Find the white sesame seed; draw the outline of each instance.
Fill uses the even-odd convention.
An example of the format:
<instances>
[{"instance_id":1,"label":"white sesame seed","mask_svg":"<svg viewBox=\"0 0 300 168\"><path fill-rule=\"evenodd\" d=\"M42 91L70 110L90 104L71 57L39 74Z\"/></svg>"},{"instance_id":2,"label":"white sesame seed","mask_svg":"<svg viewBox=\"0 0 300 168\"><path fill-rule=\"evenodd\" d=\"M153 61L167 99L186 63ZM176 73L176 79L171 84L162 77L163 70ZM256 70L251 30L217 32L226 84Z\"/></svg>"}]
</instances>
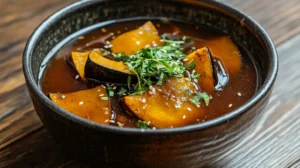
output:
<instances>
[{"instance_id":1,"label":"white sesame seed","mask_svg":"<svg viewBox=\"0 0 300 168\"><path fill-rule=\"evenodd\" d=\"M156 130L156 127L152 127L153 130Z\"/></svg>"},{"instance_id":2,"label":"white sesame seed","mask_svg":"<svg viewBox=\"0 0 300 168\"><path fill-rule=\"evenodd\" d=\"M115 121L113 120L109 120L110 123L115 123Z\"/></svg>"},{"instance_id":3,"label":"white sesame seed","mask_svg":"<svg viewBox=\"0 0 300 168\"><path fill-rule=\"evenodd\" d=\"M138 34L142 35L144 33L141 31L139 31Z\"/></svg>"},{"instance_id":4,"label":"white sesame seed","mask_svg":"<svg viewBox=\"0 0 300 168\"><path fill-rule=\"evenodd\" d=\"M81 105L85 103L81 101L80 103L79 101L79 105Z\"/></svg>"},{"instance_id":5,"label":"white sesame seed","mask_svg":"<svg viewBox=\"0 0 300 168\"><path fill-rule=\"evenodd\" d=\"M242 96L242 95L239 91L237 94L238 96Z\"/></svg>"},{"instance_id":6,"label":"white sesame seed","mask_svg":"<svg viewBox=\"0 0 300 168\"><path fill-rule=\"evenodd\" d=\"M108 120L107 118L105 121L106 123L110 121Z\"/></svg>"},{"instance_id":7,"label":"white sesame seed","mask_svg":"<svg viewBox=\"0 0 300 168\"><path fill-rule=\"evenodd\" d=\"M140 100L144 103L147 101L145 100L147 99L143 98Z\"/></svg>"},{"instance_id":8,"label":"white sesame seed","mask_svg":"<svg viewBox=\"0 0 300 168\"><path fill-rule=\"evenodd\" d=\"M77 39L81 40L85 38L84 36L77 37L79 38Z\"/></svg>"},{"instance_id":9,"label":"white sesame seed","mask_svg":"<svg viewBox=\"0 0 300 168\"><path fill-rule=\"evenodd\" d=\"M61 98L64 99L67 97L64 95L62 95Z\"/></svg>"},{"instance_id":10,"label":"white sesame seed","mask_svg":"<svg viewBox=\"0 0 300 168\"><path fill-rule=\"evenodd\" d=\"M88 43L85 45L88 47L91 45Z\"/></svg>"},{"instance_id":11,"label":"white sesame seed","mask_svg":"<svg viewBox=\"0 0 300 168\"><path fill-rule=\"evenodd\" d=\"M186 58L182 60L185 62L189 60Z\"/></svg>"},{"instance_id":12,"label":"white sesame seed","mask_svg":"<svg viewBox=\"0 0 300 168\"><path fill-rule=\"evenodd\" d=\"M98 95L101 97L102 97L105 95L103 94Z\"/></svg>"},{"instance_id":13,"label":"white sesame seed","mask_svg":"<svg viewBox=\"0 0 300 168\"><path fill-rule=\"evenodd\" d=\"M189 107L186 109L189 111L191 111L191 108Z\"/></svg>"},{"instance_id":14,"label":"white sesame seed","mask_svg":"<svg viewBox=\"0 0 300 168\"><path fill-rule=\"evenodd\" d=\"M104 28L103 28L100 30L104 33L106 33L108 31Z\"/></svg>"},{"instance_id":15,"label":"white sesame seed","mask_svg":"<svg viewBox=\"0 0 300 168\"><path fill-rule=\"evenodd\" d=\"M115 86L114 85L113 90L116 90L118 88Z\"/></svg>"},{"instance_id":16,"label":"white sesame seed","mask_svg":"<svg viewBox=\"0 0 300 168\"><path fill-rule=\"evenodd\" d=\"M139 45L140 45L140 41L136 41L136 44Z\"/></svg>"},{"instance_id":17,"label":"white sesame seed","mask_svg":"<svg viewBox=\"0 0 300 168\"><path fill-rule=\"evenodd\" d=\"M183 118L184 120L186 117L186 115L184 115Z\"/></svg>"},{"instance_id":18,"label":"white sesame seed","mask_svg":"<svg viewBox=\"0 0 300 168\"><path fill-rule=\"evenodd\" d=\"M117 122L118 126L121 128L123 128L124 124L123 124L119 122Z\"/></svg>"},{"instance_id":19,"label":"white sesame seed","mask_svg":"<svg viewBox=\"0 0 300 168\"><path fill-rule=\"evenodd\" d=\"M79 75L76 75L75 78L76 80L79 79Z\"/></svg>"},{"instance_id":20,"label":"white sesame seed","mask_svg":"<svg viewBox=\"0 0 300 168\"><path fill-rule=\"evenodd\" d=\"M232 107L232 103L231 105L230 103L228 107Z\"/></svg>"}]
</instances>

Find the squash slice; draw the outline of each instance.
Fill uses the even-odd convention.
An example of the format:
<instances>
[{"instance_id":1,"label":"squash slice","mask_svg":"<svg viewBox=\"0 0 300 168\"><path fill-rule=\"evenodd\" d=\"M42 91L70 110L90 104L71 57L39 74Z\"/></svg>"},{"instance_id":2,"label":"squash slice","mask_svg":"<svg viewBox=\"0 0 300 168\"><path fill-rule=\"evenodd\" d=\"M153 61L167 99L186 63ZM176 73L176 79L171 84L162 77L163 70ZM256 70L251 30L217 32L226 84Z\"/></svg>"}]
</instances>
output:
<instances>
[{"instance_id":1,"label":"squash slice","mask_svg":"<svg viewBox=\"0 0 300 168\"><path fill-rule=\"evenodd\" d=\"M115 61L107 58L103 56L99 52L91 51L89 55L86 63L85 70L86 78L96 79L101 81L118 82L127 82L128 75L133 77L136 75L130 71L128 66L122 62Z\"/></svg>"},{"instance_id":2,"label":"squash slice","mask_svg":"<svg viewBox=\"0 0 300 168\"><path fill-rule=\"evenodd\" d=\"M119 36L113 40L111 42L112 46L111 50L115 53L123 52L127 55L129 55L135 53L141 49L147 47L147 46L152 47L156 45L162 45L161 39L155 27L150 20L143 25L137 29L127 32Z\"/></svg>"},{"instance_id":3,"label":"squash slice","mask_svg":"<svg viewBox=\"0 0 300 168\"><path fill-rule=\"evenodd\" d=\"M218 37L205 42L205 46L209 47L214 58L215 57L216 57L220 59L225 68L227 73L230 75L234 75L239 73L242 66L242 58L240 54L239 50L235 43L229 38L226 36L221 36L223 37Z\"/></svg>"},{"instance_id":4,"label":"squash slice","mask_svg":"<svg viewBox=\"0 0 300 168\"><path fill-rule=\"evenodd\" d=\"M90 52L72 52L71 55L71 60L77 72L81 78L85 80L85 74L84 70L86 62L88 58L88 56Z\"/></svg>"},{"instance_id":5,"label":"squash slice","mask_svg":"<svg viewBox=\"0 0 300 168\"><path fill-rule=\"evenodd\" d=\"M107 98L108 98L105 87L99 86L93 89L85 90L84 90L71 93L61 94L63 93L52 93L49 95L51 100L57 105L66 110L76 115L89 120L99 123L104 124L109 124L105 121L110 119L112 111L110 105L110 100L105 98ZM102 100L104 97L105 99L106 100Z\"/></svg>"},{"instance_id":6,"label":"squash slice","mask_svg":"<svg viewBox=\"0 0 300 168\"><path fill-rule=\"evenodd\" d=\"M186 78L170 78L161 86L154 86L151 92L147 92L142 95L127 96L123 98L124 105L134 114L139 118L145 121L150 121L151 125L160 128L180 127L195 122L199 118L204 116L205 108L202 107L198 108L193 104L189 100L189 98L186 93L189 92L193 92L197 91L196 87Z\"/></svg>"},{"instance_id":7,"label":"squash slice","mask_svg":"<svg viewBox=\"0 0 300 168\"><path fill-rule=\"evenodd\" d=\"M198 83L202 91L208 92L209 93L213 93L215 89L215 83L214 74L213 61L209 48L205 47L200 49L199 49L190 54L186 57L189 60L184 64L188 65L194 62L195 62L196 66L194 70L199 74L201 75L199 78Z\"/></svg>"}]
</instances>

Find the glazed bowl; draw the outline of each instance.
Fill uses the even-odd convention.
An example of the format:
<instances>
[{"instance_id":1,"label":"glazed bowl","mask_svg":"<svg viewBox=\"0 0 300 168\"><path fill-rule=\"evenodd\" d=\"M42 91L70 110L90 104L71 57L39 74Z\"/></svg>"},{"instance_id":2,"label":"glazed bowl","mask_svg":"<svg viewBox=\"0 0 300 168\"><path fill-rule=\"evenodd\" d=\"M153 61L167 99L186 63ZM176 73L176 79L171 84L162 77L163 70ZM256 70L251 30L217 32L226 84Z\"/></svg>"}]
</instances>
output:
<instances>
[{"instance_id":1,"label":"glazed bowl","mask_svg":"<svg viewBox=\"0 0 300 168\"><path fill-rule=\"evenodd\" d=\"M220 2L208 0L197 1L193 0L150 0L146 1L136 0L100 0L98 1L80 1L70 5L55 13L47 19L34 31L25 48L23 60L23 68L27 86L36 111L47 130L59 144L63 144L67 150L74 150L79 153L88 155L102 160L109 165L132 165L138 167L187 167L216 166L218 158L241 140L243 136L254 128L268 102L277 73L278 63L277 53L272 42L264 30L251 18L234 8ZM199 124L170 129L142 130L134 128L123 128L98 124L81 118L58 107L42 92L38 84L38 76L42 61L50 51L54 47L61 41L79 30L104 21L114 21L120 19L136 18L139 17L162 17L179 20L209 27L226 33L238 44L253 56L259 73L260 81L257 93L243 105L231 112L218 118Z\"/></svg>"}]
</instances>

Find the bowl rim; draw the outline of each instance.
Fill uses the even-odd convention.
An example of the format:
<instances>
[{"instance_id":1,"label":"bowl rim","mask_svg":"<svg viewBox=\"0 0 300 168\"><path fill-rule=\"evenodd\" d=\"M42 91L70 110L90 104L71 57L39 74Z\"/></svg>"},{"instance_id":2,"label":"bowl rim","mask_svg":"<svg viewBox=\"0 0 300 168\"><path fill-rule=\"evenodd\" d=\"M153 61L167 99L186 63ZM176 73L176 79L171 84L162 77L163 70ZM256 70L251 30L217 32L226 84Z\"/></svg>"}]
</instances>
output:
<instances>
[{"instance_id":1,"label":"bowl rim","mask_svg":"<svg viewBox=\"0 0 300 168\"><path fill-rule=\"evenodd\" d=\"M50 26L55 23L55 21L74 11L84 8L85 6L105 2L111 0L103 0L93 1L87 0L89 1L79 1L71 4L57 11L42 22L34 31L27 42L23 55L23 71L26 81L28 89L38 96L46 106L54 111L61 116L83 126L106 132L111 132L119 134L157 135L176 134L204 130L204 129L218 125L233 119L247 112L251 108L261 101L264 97L268 95L271 90L276 78L278 70L278 58L276 49L271 39L263 28L253 19L231 5L218 1L205 0L199 1L187 0L189 1L177 0L170 0L173 1L187 3L195 3L207 5L222 12L226 11L228 15L240 20L251 30L255 30L255 34L257 37L266 48L266 52L269 56L270 66L268 73L264 82L254 96L244 104L236 109L222 116L202 123L173 128L167 128L152 130L153 129L146 130L135 128L121 128L114 126L100 124L87 120L65 110L59 107L52 102L42 91L35 80L31 68L31 61L34 49L35 48L43 33Z\"/></svg>"}]
</instances>

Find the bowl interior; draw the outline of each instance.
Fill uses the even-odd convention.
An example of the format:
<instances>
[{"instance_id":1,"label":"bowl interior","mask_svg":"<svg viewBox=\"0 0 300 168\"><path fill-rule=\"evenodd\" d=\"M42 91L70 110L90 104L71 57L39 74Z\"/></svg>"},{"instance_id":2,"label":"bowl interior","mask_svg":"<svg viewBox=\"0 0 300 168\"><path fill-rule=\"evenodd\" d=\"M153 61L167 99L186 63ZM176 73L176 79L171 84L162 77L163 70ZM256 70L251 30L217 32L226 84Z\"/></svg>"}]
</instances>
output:
<instances>
[{"instance_id":1,"label":"bowl interior","mask_svg":"<svg viewBox=\"0 0 300 168\"><path fill-rule=\"evenodd\" d=\"M192 23L196 25L204 25L226 33L237 43L254 57L254 61L261 77L259 89L255 96L244 105L232 112L216 119L201 124L172 129L168 131L180 131L204 128L213 125L220 123L244 112L253 105L269 90L273 83L276 76L277 68L277 58L275 49L271 41L262 28L250 18L238 11L222 3L209 0L205 0L200 2L191 0L174 0L170 1L154 0L145 1L135 0L126 1L122 0L103 0L101 1L81 1L73 4L57 12L41 24L34 33L28 43L24 53L24 71L28 85L52 108L57 108L57 112L86 124L90 124L101 127L113 127L95 124L75 116L72 114L55 106L42 92L39 88L38 83L39 73L42 62L51 50L60 42L75 32L91 25L106 21L112 21L120 19L143 17L163 17ZM131 130L136 131L136 129Z\"/></svg>"}]
</instances>

